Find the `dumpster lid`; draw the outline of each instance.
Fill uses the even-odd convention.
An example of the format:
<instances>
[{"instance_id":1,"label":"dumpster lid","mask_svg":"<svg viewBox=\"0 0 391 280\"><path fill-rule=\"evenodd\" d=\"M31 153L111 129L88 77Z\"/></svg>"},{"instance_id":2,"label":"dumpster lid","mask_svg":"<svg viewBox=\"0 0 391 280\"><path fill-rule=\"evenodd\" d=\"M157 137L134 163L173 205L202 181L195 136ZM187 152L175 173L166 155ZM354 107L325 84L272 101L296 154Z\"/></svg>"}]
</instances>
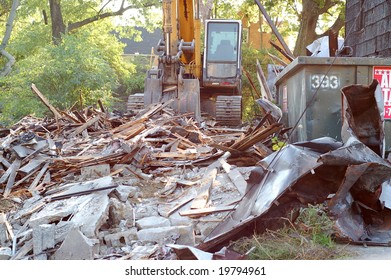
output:
<instances>
[{"instance_id":1,"label":"dumpster lid","mask_svg":"<svg viewBox=\"0 0 391 280\"><path fill-rule=\"evenodd\" d=\"M391 58L369 57L319 57L303 56L299 56L292 61L285 69L278 74L276 78L275 85L279 85L285 79L289 76L300 70L302 67L312 65L319 65L323 66L332 65L339 66L343 65L348 66L391 66Z\"/></svg>"}]
</instances>

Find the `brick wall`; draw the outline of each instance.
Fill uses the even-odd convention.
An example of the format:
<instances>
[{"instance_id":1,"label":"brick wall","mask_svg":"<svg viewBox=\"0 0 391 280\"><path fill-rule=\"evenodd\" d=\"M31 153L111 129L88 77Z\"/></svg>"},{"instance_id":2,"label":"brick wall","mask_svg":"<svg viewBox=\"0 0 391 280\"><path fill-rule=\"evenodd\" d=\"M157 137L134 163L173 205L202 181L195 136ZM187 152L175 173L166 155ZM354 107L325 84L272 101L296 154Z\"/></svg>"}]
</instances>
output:
<instances>
[{"instance_id":1,"label":"brick wall","mask_svg":"<svg viewBox=\"0 0 391 280\"><path fill-rule=\"evenodd\" d=\"M357 57L368 56L391 57L391 0L346 0L346 45L353 47L353 56L359 56Z\"/></svg>"}]
</instances>

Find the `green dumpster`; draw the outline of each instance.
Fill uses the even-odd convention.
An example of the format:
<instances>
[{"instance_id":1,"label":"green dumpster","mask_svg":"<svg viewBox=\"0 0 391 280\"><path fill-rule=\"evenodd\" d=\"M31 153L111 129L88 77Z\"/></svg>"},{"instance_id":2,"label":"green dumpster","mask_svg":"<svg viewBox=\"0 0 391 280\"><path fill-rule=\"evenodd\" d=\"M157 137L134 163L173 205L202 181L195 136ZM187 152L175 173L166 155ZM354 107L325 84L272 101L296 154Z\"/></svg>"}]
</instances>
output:
<instances>
[{"instance_id":1,"label":"green dumpster","mask_svg":"<svg viewBox=\"0 0 391 280\"><path fill-rule=\"evenodd\" d=\"M277 102L283 113L283 123L290 127L296 127L291 136L290 142L305 141L326 136L341 140L341 88L348 85L357 84L363 84L367 85L371 83L374 77L374 72L376 68L386 68L391 66L391 58L353 57L298 57L285 68L276 78ZM385 128L386 150L391 150L391 108L390 114L385 116ZM384 104L388 105L388 100L389 96L385 96ZM391 86L391 68L389 85ZM387 95L387 89L383 92ZM382 85L387 86L384 81Z\"/></svg>"}]
</instances>

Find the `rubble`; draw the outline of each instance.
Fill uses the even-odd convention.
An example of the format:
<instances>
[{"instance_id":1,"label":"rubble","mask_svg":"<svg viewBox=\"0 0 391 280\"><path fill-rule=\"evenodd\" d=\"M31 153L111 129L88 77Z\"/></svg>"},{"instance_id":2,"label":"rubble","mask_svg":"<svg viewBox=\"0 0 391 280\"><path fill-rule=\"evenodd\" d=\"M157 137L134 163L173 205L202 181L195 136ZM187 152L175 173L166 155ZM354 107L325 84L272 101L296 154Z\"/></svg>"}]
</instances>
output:
<instances>
[{"instance_id":1,"label":"rubble","mask_svg":"<svg viewBox=\"0 0 391 280\"><path fill-rule=\"evenodd\" d=\"M98 242L93 240L89 239L85 236L84 236L82 232L75 228L70 231L58 250L53 255L52 259L57 260L93 260L95 256L94 251L94 245Z\"/></svg>"},{"instance_id":2,"label":"rubble","mask_svg":"<svg viewBox=\"0 0 391 280\"><path fill-rule=\"evenodd\" d=\"M237 128L215 127L212 120L197 122L188 114L176 115L167 107L168 103L155 104L135 115L115 115L89 107L82 111L62 112L50 106L56 119L26 117L9 129L2 132L0 142L0 203L0 213L0 258L10 259L173 259L177 258L244 259L246 255L237 255L225 247L231 240L268 229L276 229L282 225L291 211L315 203L327 203L339 237L358 243L386 244L391 236L384 222L388 214L389 200L388 184L391 165L384 157L381 113L375 108L374 85L363 88L349 89L353 98L345 97L343 143L327 137L288 145L272 153L272 138L284 139L287 130L278 122L280 113L268 104L260 103L265 115L258 123ZM363 103L369 107L364 110L354 110ZM360 116L359 111L372 117ZM363 92L361 97L354 96L358 92Z\"/></svg>"},{"instance_id":3,"label":"rubble","mask_svg":"<svg viewBox=\"0 0 391 280\"><path fill-rule=\"evenodd\" d=\"M223 220L228 211L235 209L235 205L245 193L247 183L248 169L270 153L273 137L278 136L283 126L267 115L255 126L249 125L237 128L217 127L213 120L195 121L189 114L175 115L166 103L154 104L135 115L117 115L90 107L82 111L63 112L53 107L41 92L33 85L33 91L54 115L54 119L27 116L10 128L2 131L0 142L0 198L17 204L11 209L0 204L0 245L7 254L11 250L11 259L101 259L120 258L129 259L162 257L161 250L165 251L164 258L175 258L172 251L162 248L168 243L194 246L201 242L218 222Z\"/></svg>"}]
</instances>

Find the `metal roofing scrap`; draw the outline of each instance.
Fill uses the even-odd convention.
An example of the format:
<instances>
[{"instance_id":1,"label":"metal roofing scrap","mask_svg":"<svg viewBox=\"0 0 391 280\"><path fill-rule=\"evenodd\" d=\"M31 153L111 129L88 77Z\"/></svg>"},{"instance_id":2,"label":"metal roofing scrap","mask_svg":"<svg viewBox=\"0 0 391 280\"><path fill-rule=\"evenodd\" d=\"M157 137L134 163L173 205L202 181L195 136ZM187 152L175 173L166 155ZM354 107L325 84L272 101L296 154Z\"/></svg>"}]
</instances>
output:
<instances>
[{"instance_id":1,"label":"metal roofing scrap","mask_svg":"<svg viewBox=\"0 0 391 280\"><path fill-rule=\"evenodd\" d=\"M344 144L327 137L288 145L278 152L272 154L260 162L262 166L253 171L249 179L246 194L235 210L220 224L198 248L207 251L215 251L230 240L234 240L245 235L251 235L255 232L261 233L266 229L275 229L282 226L286 219L280 219L291 214L292 210L327 201L330 215L335 218L335 225L336 235L351 242L372 244L376 245L387 244L391 241L391 230L387 229L385 222L391 213L386 207L390 202L382 202L379 198L382 193L382 188L391 177L391 166L389 162L382 158L384 146L384 138L382 130L383 121L376 80L370 86L356 85L341 89L344 99L342 111L344 116L344 125L342 133Z\"/></svg>"}]
</instances>

